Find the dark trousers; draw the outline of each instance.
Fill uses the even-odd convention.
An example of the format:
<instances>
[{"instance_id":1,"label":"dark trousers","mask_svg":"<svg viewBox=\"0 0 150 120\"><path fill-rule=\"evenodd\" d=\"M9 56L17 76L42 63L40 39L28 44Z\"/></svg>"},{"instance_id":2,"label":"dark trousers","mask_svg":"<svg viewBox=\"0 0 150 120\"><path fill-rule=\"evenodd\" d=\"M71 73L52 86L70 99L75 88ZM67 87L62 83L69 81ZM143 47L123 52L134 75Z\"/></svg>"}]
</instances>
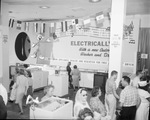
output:
<instances>
[{"instance_id":1,"label":"dark trousers","mask_svg":"<svg viewBox=\"0 0 150 120\"><path fill-rule=\"evenodd\" d=\"M122 107L122 111L121 109L119 120L135 120L136 110L136 106L133 106L129 107Z\"/></svg>"},{"instance_id":2,"label":"dark trousers","mask_svg":"<svg viewBox=\"0 0 150 120\"><path fill-rule=\"evenodd\" d=\"M70 88L73 88L72 81L72 76L70 75L68 75L69 77L68 76L69 80L69 84Z\"/></svg>"}]
</instances>

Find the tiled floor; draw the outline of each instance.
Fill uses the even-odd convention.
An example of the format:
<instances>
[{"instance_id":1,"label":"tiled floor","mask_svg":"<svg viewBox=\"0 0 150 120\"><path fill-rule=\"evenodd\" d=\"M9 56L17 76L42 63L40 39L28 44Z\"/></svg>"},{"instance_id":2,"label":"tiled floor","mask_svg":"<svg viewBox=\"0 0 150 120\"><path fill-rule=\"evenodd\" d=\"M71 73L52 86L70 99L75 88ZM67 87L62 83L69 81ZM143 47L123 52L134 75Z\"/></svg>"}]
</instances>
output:
<instances>
[{"instance_id":1,"label":"tiled floor","mask_svg":"<svg viewBox=\"0 0 150 120\"><path fill-rule=\"evenodd\" d=\"M28 105L23 107L24 113L23 115L19 115L19 109L18 105L17 105L14 103L12 103L8 102L7 107L7 119L29 119L29 107L31 106ZM68 98L69 96L69 99L74 101L75 95L77 93L72 90L74 89L70 89L69 91L69 95L63 97ZM34 93L33 97L36 98L38 96L40 99L43 95L43 90L39 90L41 91L34 92ZM86 90L88 91L88 102L90 98L91 97L90 92L91 94L91 90L90 89ZM25 106L25 99L23 103Z\"/></svg>"}]
</instances>

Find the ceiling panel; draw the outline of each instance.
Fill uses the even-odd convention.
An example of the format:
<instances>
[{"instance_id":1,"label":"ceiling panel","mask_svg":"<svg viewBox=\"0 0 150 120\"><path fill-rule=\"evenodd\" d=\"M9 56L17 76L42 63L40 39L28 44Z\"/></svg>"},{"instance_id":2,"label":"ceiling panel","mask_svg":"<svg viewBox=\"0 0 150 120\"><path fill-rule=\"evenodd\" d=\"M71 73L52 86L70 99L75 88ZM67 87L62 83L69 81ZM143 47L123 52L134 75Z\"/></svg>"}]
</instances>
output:
<instances>
[{"instance_id":1,"label":"ceiling panel","mask_svg":"<svg viewBox=\"0 0 150 120\"><path fill-rule=\"evenodd\" d=\"M50 21L52 20L56 20L60 19L61 20L65 19L82 18L94 15L97 13L103 11L105 15L106 14L110 11L111 5L111 0L101 0L100 2L96 3L90 3L89 0L2 0L2 2L9 4L9 15L10 17L18 20L27 21L42 20L46 20ZM126 10L127 15L144 14L150 14L150 7L149 9L150 4L150 0L127 0L127 12ZM48 9L44 9L38 8L41 6L47 6L50 8Z\"/></svg>"}]
</instances>

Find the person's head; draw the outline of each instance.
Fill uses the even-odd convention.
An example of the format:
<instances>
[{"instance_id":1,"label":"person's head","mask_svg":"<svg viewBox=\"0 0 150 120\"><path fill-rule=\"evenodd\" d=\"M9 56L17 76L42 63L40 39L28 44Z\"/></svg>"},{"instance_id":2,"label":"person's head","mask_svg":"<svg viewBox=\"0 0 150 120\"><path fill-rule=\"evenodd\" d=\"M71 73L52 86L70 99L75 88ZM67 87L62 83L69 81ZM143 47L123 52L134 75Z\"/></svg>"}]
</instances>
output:
<instances>
[{"instance_id":1,"label":"person's head","mask_svg":"<svg viewBox=\"0 0 150 120\"><path fill-rule=\"evenodd\" d=\"M71 62L67 62L69 63L66 65L70 66L71 64Z\"/></svg>"},{"instance_id":2,"label":"person's head","mask_svg":"<svg viewBox=\"0 0 150 120\"><path fill-rule=\"evenodd\" d=\"M25 75L25 73L24 69L20 69L19 72L20 75Z\"/></svg>"},{"instance_id":3,"label":"person's head","mask_svg":"<svg viewBox=\"0 0 150 120\"><path fill-rule=\"evenodd\" d=\"M123 87L125 87L130 84L130 78L127 76L123 76L122 78L122 82L121 83Z\"/></svg>"},{"instance_id":4,"label":"person's head","mask_svg":"<svg viewBox=\"0 0 150 120\"><path fill-rule=\"evenodd\" d=\"M91 96L93 97L97 97L101 96L101 91L100 87L96 86L92 89Z\"/></svg>"},{"instance_id":5,"label":"person's head","mask_svg":"<svg viewBox=\"0 0 150 120\"><path fill-rule=\"evenodd\" d=\"M142 70L137 70L136 73L136 77L137 75L140 79L143 75L143 74Z\"/></svg>"},{"instance_id":6,"label":"person's head","mask_svg":"<svg viewBox=\"0 0 150 120\"><path fill-rule=\"evenodd\" d=\"M118 76L118 72L114 70L111 72L111 78L115 80L116 80Z\"/></svg>"},{"instance_id":7,"label":"person's head","mask_svg":"<svg viewBox=\"0 0 150 120\"><path fill-rule=\"evenodd\" d=\"M85 88L82 88L78 90L75 97L75 102L79 102L82 103L87 102L87 92Z\"/></svg>"},{"instance_id":8,"label":"person's head","mask_svg":"<svg viewBox=\"0 0 150 120\"><path fill-rule=\"evenodd\" d=\"M145 77L147 78L147 82L150 82L150 76L148 75Z\"/></svg>"},{"instance_id":9,"label":"person's head","mask_svg":"<svg viewBox=\"0 0 150 120\"><path fill-rule=\"evenodd\" d=\"M19 70L16 66L15 70L15 74L19 74Z\"/></svg>"},{"instance_id":10,"label":"person's head","mask_svg":"<svg viewBox=\"0 0 150 120\"><path fill-rule=\"evenodd\" d=\"M50 84L51 85L46 86L44 89L44 93L49 96L53 96L54 88L54 86Z\"/></svg>"},{"instance_id":11,"label":"person's head","mask_svg":"<svg viewBox=\"0 0 150 120\"><path fill-rule=\"evenodd\" d=\"M24 68L28 68L29 66L29 64L24 64L24 66L23 64Z\"/></svg>"},{"instance_id":12,"label":"person's head","mask_svg":"<svg viewBox=\"0 0 150 120\"><path fill-rule=\"evenodd\" d=\"M145 76L146 77L142 77L140 82L138 82L138 84L139 88L147 91L148 90L148 86L147 77Z\"/></svg>"},{"instance_id":13,"label":"person's head","mask_svg":"<svg viewBox=\"0 0 150 120\"><path fill-rule=\"evenodd\" d=\"M73 68L76 69L77 69L77 65L74 65Z\"/></svg>"},{"instance_id":14,"label":"person's head","mask_svg":"<svg viewBox=\"0 0 150 120\"><path fill-rule=\"evenodd\" d=\"M124 89L124 86L122 86L122 80L120 80L118 88L119 86L120 89Z\"/></svg>"},{"instance_id":15,"label":"person's head","mask_svg":"<svg viewBox=\"0 0 150 120\"><path fill-rule=\"evenodd\" d=\"M94 116L92 112L89 108L83 108L85 109L81 109L79 112L79 115L78 116L79 120L89 120L93 118Z\"/></svg>"},{"instance_id":16,"label":"person's head","mask_svg":"<svg viewBox=\"0 0 150 120\"><path fill-rule=\"evenodd\" d=\"M27 77L30 77L31 79L32 75L31 72L28 70L26 70Z\"/></svg>"}]
</instances>

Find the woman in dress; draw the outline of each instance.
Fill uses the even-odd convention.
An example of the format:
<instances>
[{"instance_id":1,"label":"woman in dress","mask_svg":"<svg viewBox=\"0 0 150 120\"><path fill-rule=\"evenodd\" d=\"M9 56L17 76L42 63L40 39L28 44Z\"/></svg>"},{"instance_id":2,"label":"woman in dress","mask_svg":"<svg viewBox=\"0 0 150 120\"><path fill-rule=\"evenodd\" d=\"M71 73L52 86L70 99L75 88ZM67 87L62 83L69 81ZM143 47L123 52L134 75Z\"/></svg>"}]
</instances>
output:
<instances>
[{"instance_id":1,"label":"woman in dress","mask_svg":"<svg viewBox=\"0 0 150 120\"><path fill-rule=\"evenodd\" d=\"M24 95L27 95L28 84L28 80L26 76L25 78L25 73L23 69L20 69L20 74L21 75L17 76L16 83L16 99L15 103L19 105L20 110L20 114L23 114L22 102Z\"/></svg>"},{"instance_id":2,"label":"woman in dress","mask_svg":"<svg viewBox=\"0 0 150 120\"><path fill-rule=\"evenodd\" d=\"M101 114L102 117L105 117L107 114L106 109L104 105L100 100L99 98L101 95L101 89L100 88L96 86L96 87L93 88L91 94L92 97L90 99L90 106L93 112L95 111Z\"/></svg>"},{"instance_id":3,"label":"woman in dress","mask_svg":"<svg viewBox=\"0 0 150 120\"><path fill-rule=\"evenodd\" d=\"M77 65L74 65L73 69L74 68L71 72L70 75L72 75L72 82L74 90L75 90L75 89L77 86L79 90L79 84L80 76L80 72L78 68L77 69Z\"/></svg>"},{"instance_id":4,"label":"woman in dress","mask_svg":"<svg viewBox=\"0 0 150 120\"><path fill-rule=\"evenodd\" d=\"M119 97L116 92L116 85L115 80L117 79L118 73L118 72L114 70L114 71L111 72L111 76L106 82L106 87L105 102L106 108L108 112L111 117L111 120L115 120L116 118L115 111L116 113L116 103L118 98L119 100Z\"/></svg>"},{"instance_id":5,"label":"woman in dress","mask_svg":"<svg viewBox=\"0 0 150 120\"><path fill-rule=\"evenodd\" d=\"M146 86L147 86L147 82L145 81L142 81L138 82L139 86L138 91L141 101L141 103L138 108L136 112L136 120L148 120L149 112L150 98L150 93L148 93Z\"/></svg>"}]
</instances>

